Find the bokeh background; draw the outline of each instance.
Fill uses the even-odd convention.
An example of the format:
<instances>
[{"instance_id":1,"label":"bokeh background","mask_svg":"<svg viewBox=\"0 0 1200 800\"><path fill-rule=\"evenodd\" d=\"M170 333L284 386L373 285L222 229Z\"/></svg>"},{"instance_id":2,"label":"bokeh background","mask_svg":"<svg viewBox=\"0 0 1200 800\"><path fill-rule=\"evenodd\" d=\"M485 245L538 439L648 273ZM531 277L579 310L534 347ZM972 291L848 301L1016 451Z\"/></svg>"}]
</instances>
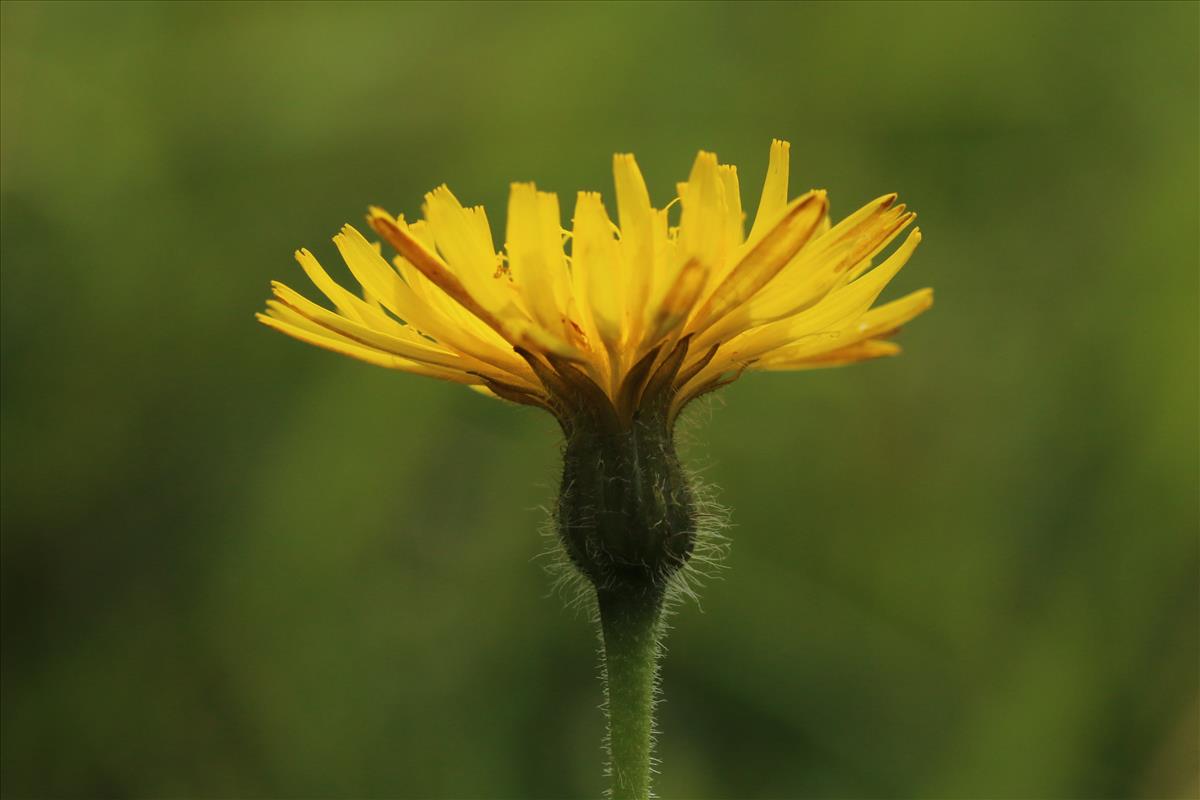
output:
<instances>
[{"instance_id":1,"label":"bokeh background","mask_svg":"<svg viewBox=\"0 0 1200 800\"><path fill-rule=\"evenodd\" d=\"M828 187L837 215L893 188L920 212L927 239L891 294L933 284L939 305L903 333L904 357L845 370L745 377L692 419L688 456L735 510L728 570L674 620L664 678L661 796L673 798L1196 798L1200 541L1198 534L1198 5L1183 4L91 4L7 2L2 6L3 640L2 786L7 797L208 797L589 798L601 792L596 641L587 623L548 595L538 531L555 482L558 436L550 419L447 385L369 367L291 341L253 323L272 277L304 284L290 253L308 245L330 266L338 261L328 237L374 202L413 215L424 191L446 180L463 199L487 204L500 231L508 181L529 178L569 199L579 187L611 191L610 153L635 151L661 204L702 147L741 167L745 205L753 209L771 136L793 141L793 188Z\"/></svg>"}]
</instances>

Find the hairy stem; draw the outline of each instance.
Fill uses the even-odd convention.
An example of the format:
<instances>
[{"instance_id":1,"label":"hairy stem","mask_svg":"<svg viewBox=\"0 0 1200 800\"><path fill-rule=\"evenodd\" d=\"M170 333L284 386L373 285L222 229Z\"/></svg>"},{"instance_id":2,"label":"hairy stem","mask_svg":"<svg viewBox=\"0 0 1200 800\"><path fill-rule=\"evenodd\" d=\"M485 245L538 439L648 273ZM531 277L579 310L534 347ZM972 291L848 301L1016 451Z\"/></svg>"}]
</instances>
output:
<instances>
[{"instance_id":1,"label":"hairy stem","mask_svg":"<svg viewBox=\"0 0 1200 800\"><path fill-rule=\"evenodd\" d=\"M659 650L658 643L662 628L663 592L657 588L642 591L598 590L597 595L603 643L604 680L607 699L609 769L612 800L647 800L650 796L653 732L653 712Z\"/></svg>"}]
</instances>

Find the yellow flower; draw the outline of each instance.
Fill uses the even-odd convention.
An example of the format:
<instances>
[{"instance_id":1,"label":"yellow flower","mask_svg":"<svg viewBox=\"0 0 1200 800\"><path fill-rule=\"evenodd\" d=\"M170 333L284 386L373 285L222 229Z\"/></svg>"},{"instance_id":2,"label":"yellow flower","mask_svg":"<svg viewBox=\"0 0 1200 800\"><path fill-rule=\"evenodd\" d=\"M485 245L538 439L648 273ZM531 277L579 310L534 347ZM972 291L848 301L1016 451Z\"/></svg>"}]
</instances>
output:
<instances>
[{"instance_id":1,"label":"yellow flower","mask_svg":"<svg viewBox=\"0 0 1200 800\"><path fill-rule=\"evenodd\" d=\"M705 151L698 154L687 181L678 185L678 226L669 221L674 204L656 210L632 155L615 155L616 225L596 192L578 193L570 232L563 229L557 197L528 183L512 184L503 252L497 252L484 209L464 207L444 185L425 196L424 218L410 223L373 207L367 218L372 229L399 253L389 262L374 244L348 224L333 240L361 288L361 295L336 284L306 249L296 254L304 271L335 308L330 311L278 282L260 321L295 338L375 364L470 385L483 393L552 411L563 427L562 474L553 520L565 561L592 591L601 629L612 797L649 797L655 685L664 604L671 595L690 591L686 564L713 548L721 518L678 458L673 433L676 416L691 399L735 379L746 369L785 370L844 364L899 352L887 339L903 324L931 307L932 291L924 289L873 309L872 305L921 240L917 229L877 266L873 261L916 217L887 194L832 225L824 191L812 191L788 202L788 143L775 140L755 220L746 234L736 170Z\"/></svg>"},{"instance_id":2,"label":"yellow flower","mask_svg":"<svg viewBox=\"0 0 1200 800\"><path fill-rule=\"evenodd\" d=\"M570 232L562 228L558 198L525 182L511 185L504 250L498 253L484 208L465 208L444 185L426 195L422 219L410 222L373 207L367 218L372 229L399 253L389 262L375 245L348 224L333 240L361 288L361 296L336 284L307 249L295 254L303 270L334 307L331 311L278 282L260 322L298 339L381 366L467 384L487 394L552 410L561 420L584 411L628 428L638 411L653 405L669 424L688 401L736 378L745 370L789 370L845 364L899 352L888 336L932 305L932 290L924 289L875 308L870 307L921 241L917 228L878 266L872 260L915 219L890 193L832 225L824 191L815 190L788 201L788 143L774 140L767 174L753 223L746 233L736 169L701 151L686 182L678 184L678 226L669 221L674 203L655 209L633 155L615 155L616 225L596 192L578 193Z\"/></svg>"}]
</instances>

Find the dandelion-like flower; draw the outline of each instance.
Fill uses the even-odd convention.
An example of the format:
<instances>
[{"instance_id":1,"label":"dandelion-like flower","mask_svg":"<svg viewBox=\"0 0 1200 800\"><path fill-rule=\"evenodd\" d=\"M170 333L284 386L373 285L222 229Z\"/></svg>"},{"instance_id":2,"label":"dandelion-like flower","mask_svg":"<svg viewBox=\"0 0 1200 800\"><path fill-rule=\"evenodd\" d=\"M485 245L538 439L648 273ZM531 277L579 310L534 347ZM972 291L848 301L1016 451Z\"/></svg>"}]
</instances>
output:
<instances>
[{"instance_id":1,"label":"dandelion-like flower","mask_svg":"<svg viewBox=\"0 0 1200 800\"><path fill-rule=\"evenodd\" d=\"M335 308L329 311L278 282L261 322L296 338L374 364L466 384L508 400L547 408L568 424L580 405L627 428L641 408L658 405L671 421L690 400L734 379L746 369L789 370L845 364L899 352L888 339L900 326L932 305L929 288L871 310L871 305L921 241L916 229L890 258L873 268L872 259L916 218L890 193L831 226L825 192L816 189L788 202L788 143L773 141L768 172L753 223L747 235L736 169L701 151L686 182L678 184L679 225L669 225L670 205L656 210L632 154L613 157L618 225L613 223L598 193L578 193L571 230L563 230L557 196L522 182L511 186L504 250L498 251L483 207L464 207L445 185L425 195L424 218L410 223L372 207L367 222L399 253L390 262L353 227L346 225L333 240L361 288L361 297L335 284L307 249L295 253L300 265Z\"/></svg>"},{"instance_id":2,"label":"dandelion-like flower","mask_svg":"<svg viewBox=\"0 0 1200 800\"><path fill-rule=\"evenodd\" d=\"M796 370L845 364L899 353L890 336L933 303L929 288L873 308L875 301L921 241L917 229L876 265L877 257L916 217L888 193L832 224L825 192L817 189L788 200L789 144L774 140L759 204L747 233L736 169L701 151L686 181L677 185L678 225L671 224L674 202L655 208L633 155L614 156L616 223L597 192L577 194L570 231L563 228L558 198L526 182L511 185L503 249L498 251L483 207L464 207L445 185L426 194L422 219L410 222L373 207L366 218L373 232L397 252L392 259L349 224L333 239L362 293L338 286L307 249L296 252L297 261L334 308L325 308L278 282L259 321L297 339L378 365L464 384L481 393L552 412L565 433L563 481L555 517L560 538L569 558L595 588L606 647L614 791L619 797L648 793L649 727L631 738L645 738L645 748L619 756L629 737L617 715L622 703L650 702L663 592L671 576L685 564L696 546L696 494L675 453L672 431L680 411L692 400L734 380L747 370ZM617 661L636 667L639 660L650 662L648 674L629 674Z\"/></svg>"}]
</instances>

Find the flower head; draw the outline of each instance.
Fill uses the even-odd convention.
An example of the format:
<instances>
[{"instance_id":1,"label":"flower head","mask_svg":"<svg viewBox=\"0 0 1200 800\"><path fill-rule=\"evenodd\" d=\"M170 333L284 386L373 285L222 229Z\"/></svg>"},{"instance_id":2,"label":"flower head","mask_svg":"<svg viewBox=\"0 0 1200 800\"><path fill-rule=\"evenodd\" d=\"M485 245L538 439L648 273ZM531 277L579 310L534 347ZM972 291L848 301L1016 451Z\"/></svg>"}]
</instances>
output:
<instances>
[{"instance_id":1,"label":"flower head","mask_svg":"<svg viewBox=\"0 0 1200 800\"><path fill-rule=\"evenodd\" d=\"M586 418L588 427L611 431L629 430L640 415L660 419L668 429L688 401L737 378L745 369L788 370L845 364L899 352L888 339L897 329L932 305L932 290L924 289L875 308L870 307L921 241L917 228L878 266L873 261L916 217L889 193L832 225L824 191L814 190L788 201L788 143L774 140L760 202L747 233L736 169L701 151L686 182L678 184L678 225L670 223L673 202L655 209L633 155L615 155L616 223L596 192L578 193L570 231L563 229L557 196L525 183L512 184L503 251L498 251L483 207L464 207L445 185L426 194L422 219L410 222L373 207L367 217L372 230L399 253L390 261L356 229L347 224L333 240L361 288L361 295L336 284L307 249L295 254L306 274L334 307L331 311L278 282L259 321L298 339L378 365L466 384L486 394L551 410L568 431Z\"/></svg>"},{"instance_id":2,"label":"flower head","mask_svg":"<svg viewBox=\"0 0 1200 800\"><path fill-rule=\"evenodd\" d=\"M788 143L775 141L754 222L746 233L736 170L702 151L678 191L678 225L669 221L675 201L656 209L632 155L615 155L616 224L595 192L577 194L571 231L562 229L558 198L527 183L512 184L503 251L497 251L484 208L463 206L444 185L426 195L422 219L410 222L373 207L367 217L372 230L398 252L391 261L349 224L333 240L361 287L361 296L336 284L306 249L296 253L303 270L334 306L330 311L278 282L260 321L296 338L376 364L469 385L486 394L552 411L566 432L556 526L568 559L603 597L659 597L692 555L707 519L674 448L675 417L690 400L734 380L746 369L785 370L844 364L899 352L887 338L933 302L928 288L873 309L872 305L921 240L916 229L878 266L873 261L915 218L889 193L832 225L824 191L814 190L788 201Z\"/></svg>"}]
</instances>

